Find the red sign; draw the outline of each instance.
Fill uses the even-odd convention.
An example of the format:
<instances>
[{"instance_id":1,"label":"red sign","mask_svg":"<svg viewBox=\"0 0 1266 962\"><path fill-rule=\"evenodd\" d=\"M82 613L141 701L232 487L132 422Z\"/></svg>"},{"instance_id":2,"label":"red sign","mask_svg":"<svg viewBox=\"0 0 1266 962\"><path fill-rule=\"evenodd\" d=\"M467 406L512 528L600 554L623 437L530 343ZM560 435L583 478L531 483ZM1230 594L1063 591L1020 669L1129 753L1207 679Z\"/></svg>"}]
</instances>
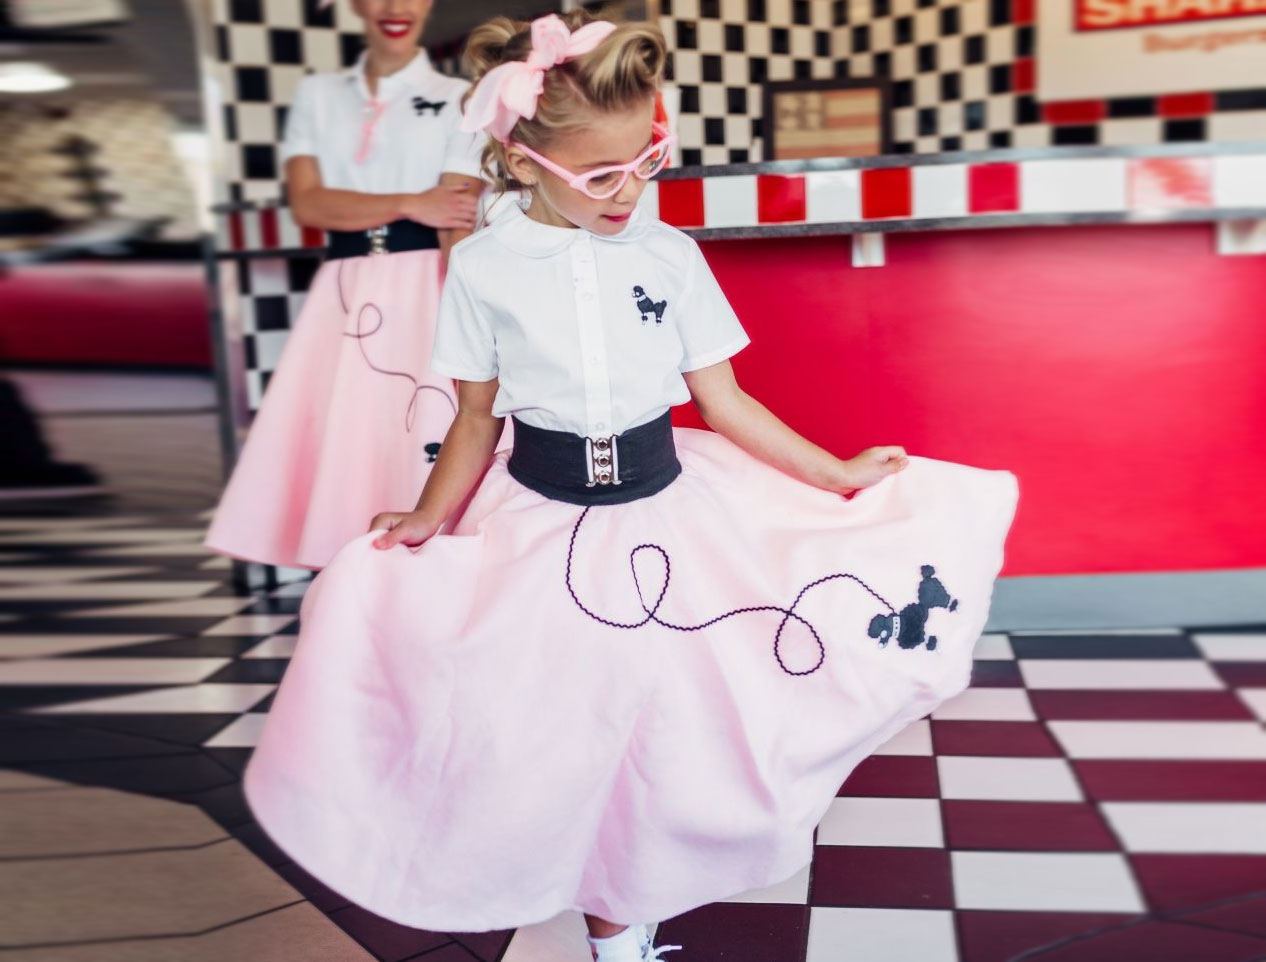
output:
<instances>
[{"instance_id":1,"label":"red sign","mask_svg":"<svg viewBox=\"0 0 1266 962\"><path fill-rule=\"evenodd\" d=\"M1185 23L1237 17L1266 15L1266 0L1075 0L1075 23L1078 31L1091 31Z\"/></svg>"}]
</instances>

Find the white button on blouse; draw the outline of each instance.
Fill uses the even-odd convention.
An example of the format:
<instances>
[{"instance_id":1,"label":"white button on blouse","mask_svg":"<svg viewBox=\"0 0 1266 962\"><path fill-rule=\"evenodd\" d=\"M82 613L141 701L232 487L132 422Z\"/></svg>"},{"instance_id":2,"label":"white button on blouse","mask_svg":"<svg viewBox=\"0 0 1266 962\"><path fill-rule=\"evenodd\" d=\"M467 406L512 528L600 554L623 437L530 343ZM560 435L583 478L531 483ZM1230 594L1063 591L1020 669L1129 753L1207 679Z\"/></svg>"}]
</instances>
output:
<instances>
[{"instance_id":1,"label":"white button on blouse","mask_svg":"<svg viewBox=\"0 0 1266 962\"><path fill-rule=\"evenodd\" d=\"M466 381L500 380L493 411L498 417L512 414L531 425L593 437L619 433L657 417L670 407L690 399L682 374L726 360L750 342L693 239L637 210L622 232L611 237L538 223L516 208L453 248L439 312L431 365L437 373Z\"/></svg>"},{"instance_id":2,"label":"white button on blouse","mask_svg":"<svg viewBox=\"0 0 1266 962\"><path fill-rule=\"evenodd\" d=\"M461 100L469 86L467 81L442 75L433 68L425 52L420 52L409 64L391 76L378 78L376 99L370 96L364 72L365 56L352 69L339 73L309 75L300 82L288 112L281 154L284 161L297 156L316 157L324 186L370 193L415 193L435 187L444 171L479 177L485 135L460 132Z\"/></svg>"}]
</instances>

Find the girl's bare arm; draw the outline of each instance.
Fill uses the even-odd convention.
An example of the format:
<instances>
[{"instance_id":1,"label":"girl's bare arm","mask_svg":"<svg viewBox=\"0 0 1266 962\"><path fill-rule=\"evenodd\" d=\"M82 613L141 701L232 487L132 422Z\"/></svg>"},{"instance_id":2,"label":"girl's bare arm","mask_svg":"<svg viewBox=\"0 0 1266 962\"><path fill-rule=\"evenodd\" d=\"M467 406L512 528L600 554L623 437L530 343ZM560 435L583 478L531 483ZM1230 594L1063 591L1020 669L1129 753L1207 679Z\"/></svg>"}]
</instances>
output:
<instances>
[{"instance_id":1,"label":"girl's bare arm","mask_svg":"<svg viewBox=\"0 0 1266 962\"><path fill-rule=\"evenodd\" d=\"M438 457L415 507L410 512L378 514L371 523L370 530L389 529L375 541L375 547L388 548L396 544L418 545L431 537L466 498L484 472L502 434L504 418L492 415L492 406L498 387L498 380L484 382L457 381L458 412L443 441Z\"/></svg>"},{"instance_id":2,"label":"girl's bare arm","mask_svg":"<svg viewBox=\"0 0 1266 962\"><path fill-rule=\"evenodd\" d=\"M843 460L801 436L743 390L737 382L729 360L684 374L695 405L709 427L753 456L806 483L843 494L873 484L885 476L903 469L909 463L904 449L896 446L870 447L852 459Z\"/></svg>"}]
</instances>

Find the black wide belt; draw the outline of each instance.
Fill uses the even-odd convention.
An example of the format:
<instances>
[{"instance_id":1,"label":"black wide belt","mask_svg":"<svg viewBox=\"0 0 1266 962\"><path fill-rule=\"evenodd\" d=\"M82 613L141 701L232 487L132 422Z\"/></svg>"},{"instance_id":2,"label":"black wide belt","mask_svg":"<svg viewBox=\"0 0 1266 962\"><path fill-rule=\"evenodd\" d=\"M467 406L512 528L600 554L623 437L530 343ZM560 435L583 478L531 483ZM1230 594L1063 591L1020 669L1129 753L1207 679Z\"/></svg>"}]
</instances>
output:
<instances>
[{"instance_id":1,"label":"black wide belt","mask_svg":"<svg viewBox=\"0 0 1266 962\"><path fill-rule=\"evenodd\" d=\"M361 231L328 231L327 259L343 258L417 250L436 249L440 246L436 228L405 219L394 221L382 226Z\"/></svg>"},{"instance_id":2,"label":"black wide belt","mask_svg":"<svg viewBox=\"0 0 1266 962\"><path fill-rule=\"evenodd\" d=\"M588 438L568 432L542 429L513 418L514 446L507 466L511 476L528 488L554 500L581 505L600 505L624 503L651 496L667 487L682 471L676 455L669 411L659 417L617 435Z\"/></svg>"}]
</instances>

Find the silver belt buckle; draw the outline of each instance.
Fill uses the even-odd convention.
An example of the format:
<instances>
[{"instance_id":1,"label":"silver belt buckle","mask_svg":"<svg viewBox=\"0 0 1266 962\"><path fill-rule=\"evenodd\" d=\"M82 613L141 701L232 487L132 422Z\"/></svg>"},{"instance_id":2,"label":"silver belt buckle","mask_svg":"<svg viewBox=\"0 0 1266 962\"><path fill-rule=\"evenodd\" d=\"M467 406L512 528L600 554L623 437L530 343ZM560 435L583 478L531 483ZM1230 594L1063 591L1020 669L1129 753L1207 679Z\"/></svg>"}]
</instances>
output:
<instances>
[{"instance_id":1,"label":"silver belt buckle","mask_svg":"<svg viewBox=\"0 0 1266 962\"><path fill-rule=\"evenodd\" d=\"M369 255L375 255L384 254L388 253L386 243L389 232L389 225L383 225L378 227L368 229L365 233L369 239L370 245Z\"/></svg>"},{"instance_id":2,"label":"silver belt buckle","mask_svg":"<svg viewBox=\"0 0 1266 962\"><path fill-rule=\"evenodd\" d=\"M616 435L594 438L586 438L586 466L588 480L585 487L593 487L597 485L618 485L622 483L619 477L618 446Z\"/></svg>"}]
</instances>

